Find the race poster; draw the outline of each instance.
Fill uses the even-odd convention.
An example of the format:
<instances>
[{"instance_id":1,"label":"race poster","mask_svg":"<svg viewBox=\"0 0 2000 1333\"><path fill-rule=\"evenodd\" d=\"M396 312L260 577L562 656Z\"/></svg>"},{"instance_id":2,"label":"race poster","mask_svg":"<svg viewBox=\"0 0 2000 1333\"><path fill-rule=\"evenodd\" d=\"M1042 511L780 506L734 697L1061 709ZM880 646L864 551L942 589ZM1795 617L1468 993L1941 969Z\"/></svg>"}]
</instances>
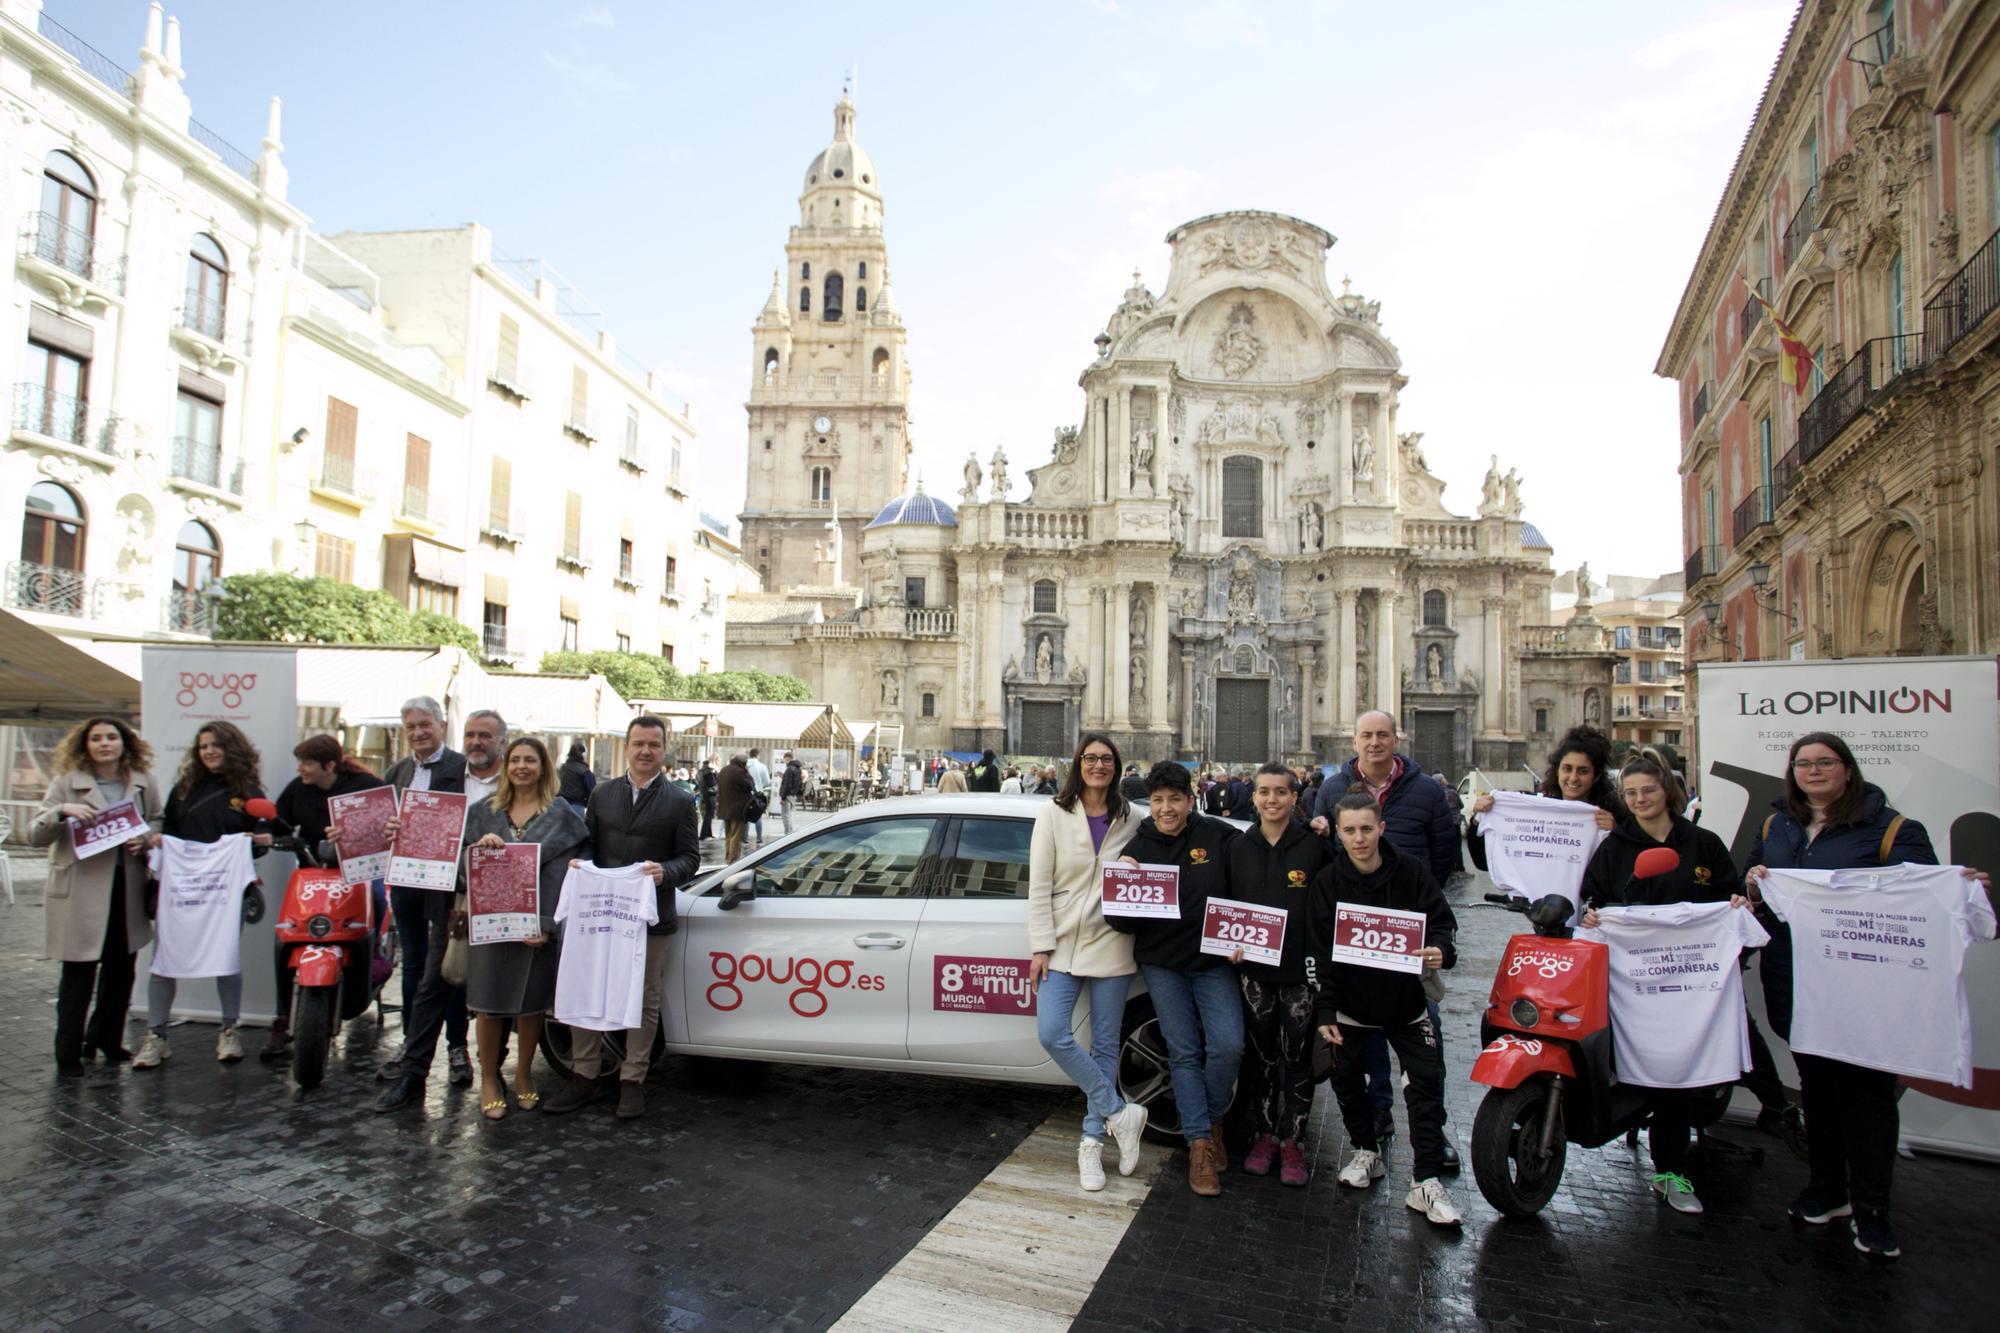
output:
<instances>
[{"instance_id":1,"label":"race poster","mask_svg":"<svg viewBox=\"0 0 2000 1333\"><path fill-rule=\"evenodd\" d=\"M1246 902L1212 897L1207 900L1199 952L1229 957L1241 949L1244 961L1272 966L1280 964L1288 912L1284 909L1268 908Z\"/></svg>"},{"instance_id":2,"label":"race poster","mask_svg":"<svg viewBox=\"0 0 2000 1333\"><path fill-rule=\"evenodd\" d=\"M1424 913L1337 903L1332 961L1389 971L1421 975L1424 970L1422 956L1427 920Z\"/></svg>"},{"instance_id":3,"label":"race poster","mask_svg":"<svg viewBox=\"0 0 2000 1333\"><path fill-rule=\"evenodd\" d=\"M330 797L328 801L329 826L335 836L341 874L345 883L365 883L384 878L388 871L393 840L387 831L387 823L399 812L394 788L384 786Z\"/></svg>"},{"instance_id":4,"label":"race poster","mask_svg":"<svg viewBox=\"0 0 2000 1333\"><path fill-rule=\"evenodd\" d=\"M392 847L387 881L392 885L450 891L455 889L468 800L464 794L406 790L401 795L398 830Z\"/></svg>"},{"instance_id":5,"label":"race poster","mask_svg":"<svg viewBox=\"0 0 2000 1333\"><path fill-rule=\"evenodd\" d=\"M1179 868L1172 865L1111 863L1102 867L1102 913L1127 917L1177 920L1180 915L1179 890Z\"/></svg>"},{"instance_id":6,"label":"race poster","mask_svg":"<svg viewBox=\"0 0 2000 1333\"><path fill-rule=\"evenodd\" d=\"M467 851L468 941L473 946L530 939L543 934L539 906L540 843L510 843L497 848L474 846Z\"/></svg>"},{"instance_id":7,"label":"race poster","mask_svg":"<svg viewBox=\"0 0 2000 1333\"><path fill-rule=\"evenodd\" d=\"M80 860L123 845L134 838L146 835L150 831L132 800L126 799L113 804L87 820L68 819L74 855Z\"/></svg>"}]
</instances>

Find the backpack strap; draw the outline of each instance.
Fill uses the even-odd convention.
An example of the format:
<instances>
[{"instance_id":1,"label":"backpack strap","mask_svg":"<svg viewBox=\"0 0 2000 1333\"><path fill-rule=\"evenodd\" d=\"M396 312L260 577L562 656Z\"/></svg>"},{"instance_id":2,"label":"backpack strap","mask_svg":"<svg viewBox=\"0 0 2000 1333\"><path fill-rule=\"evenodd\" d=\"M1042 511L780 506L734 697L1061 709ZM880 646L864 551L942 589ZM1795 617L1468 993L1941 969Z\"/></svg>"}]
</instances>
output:
<instances>
[{"instance_id":1,"label":"backpack strap","mask_svg":"<svg viewBox=\"0 0 2000 1333\"><path fill-rule=\"evenodd\" d=\"M1878 850L1878 864L1885 866L1889 864L1889 859L1894 841L1900 829L1906 821L1906 817L1897 813L1892 817L1882 838Z\"/></svg>"},{"instance_id":2,"label":"backpack strap","mask_svg":"<svg viewBox=\"0 0 2000 1333\"><path fill-rule=\"evenodd\" d=\"M1766 816L1761 829L1760 836L1764 840L1768 841L1771 829L1775 819L1775 812Z\"/></svg>"}]
</instances>

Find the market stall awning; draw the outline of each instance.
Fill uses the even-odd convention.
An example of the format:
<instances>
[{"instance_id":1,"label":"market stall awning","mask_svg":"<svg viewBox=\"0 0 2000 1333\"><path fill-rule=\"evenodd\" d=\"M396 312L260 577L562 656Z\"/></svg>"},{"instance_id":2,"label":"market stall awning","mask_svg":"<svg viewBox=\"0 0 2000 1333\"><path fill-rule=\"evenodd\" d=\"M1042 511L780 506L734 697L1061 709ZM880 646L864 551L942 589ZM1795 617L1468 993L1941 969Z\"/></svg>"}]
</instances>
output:
<instances>
[{"instance_id":1,"label":"market stall awning","mask_svg":"<svg viewBox=\"0 0 2000 1333\"><path fill-rule=\"evenodd\" d=\"M495 672L483 675L476 687L469 688L465 698L470 706L496 709L505 719L511 734L592 736L607 735L622 736L633 713L604 676Z\"/></svg>"},{"instance_id":2,"label":"market stall awning","mask_svg":"<svg viewBox=\"0 0 2000 1333\"><path fill-rule=\"evenodd\" d=\"M402 703L415 696L431 696L457 715L458 699L471 700L465 691L483 676L471 659L458 648L358 645L301 645L297 651L297 699L301 707L337 708L343 724L400 727Z\"/></svg>"},{"instance_id":3,"label":"market stall awning","mask_svg":"<svg viewBox=\"0 0 2000 1333\"><path fill-rule=\"evenodd\" d=\"M75 721L101 711L136 718L139 709L140 689L137 674L118 669L74 643L12 613L0 609L0 722L25 724Z\"/></svg>"},{"instance_id":4,"label":"market stall awning","mask_svg":"<svg viewBox=\"0 0 2000 1333\"><path fill-rule=\"evenodd\" d=\"M679 735L701 735L707 718L713 716L718 723L719 739L748 738L801 747L851 747L856 739L837 712L824 703L755 703L716 701L634 699L629 707L667 719Z\"/></svg>"}]
</instances>

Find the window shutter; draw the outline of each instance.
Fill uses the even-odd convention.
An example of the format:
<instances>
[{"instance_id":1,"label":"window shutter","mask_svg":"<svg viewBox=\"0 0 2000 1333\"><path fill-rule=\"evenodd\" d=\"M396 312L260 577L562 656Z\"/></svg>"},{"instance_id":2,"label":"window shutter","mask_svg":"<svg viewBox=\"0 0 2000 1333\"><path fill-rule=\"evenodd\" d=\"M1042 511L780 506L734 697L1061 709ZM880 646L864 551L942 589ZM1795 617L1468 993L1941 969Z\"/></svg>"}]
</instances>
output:
<instances>
[{"instance_id":1,"label":"window shutter","mask_svg":"<svg viewBox=\"0 0 2000 1333\"><path fill-rule=\"evenodd\" d=\"M581 422L586 418L588 406L588 374L583 368L578 367L573 370L572 385L571 420Z\"/></svg>"},{"instance_id":2,"label":"window shutter","mask_svg":"<svg viewBox=\"0 0 2000 1333\"><path fill-rule=\"evenodd\" d=\"M573 554L580 550L581 509L582 498L579 494L573 492L566 494L565 523L565 551Z\"/></svg>"},{"instance_id":3,"label":"window shutter","mask_svg":"<svg viewBox=\"0 0 2000 1333\"><path fill-rule=\"evenodd\" d=\"M495 456L491 462L491 477L489 499L489 525L499 530L510 530L509 519L511 508L511 460Z\"/></svg>"},{"instance_id":4,"label":"window shutter","mask_svg":"<svg viewBox=\"0 0 2000 1333\"><path fill-rule=\"evenodd\" d=\"M505 577L494 573L486 573L484 577L484 601L505 607L509 602L509 594L508 583Z\"/></svg>"},{"instance_id":5,"label":"window shutter","mask_svg":"<svg viewBox=\"0 0 2000 1333\"><path fill-rule=\"evenodd\" d=\"M405 485L429 493L431 445L428 440L413 434L406 434Z\"/></svg>"},{"instance_id":6,"label":"window shutter","mask_svg":"<svg viewBox=\"0 0 2000 1333\"><path fill-rule=\"evenodd\" d=\"M580 621L580 601L577 597L563 594L560 598L560 614L561 618L573 621Z\"/></svg>"},{"instance_id":7,"label":"window shutter","mask_svg":"<svg viewBox=\"0 0 2000 1333\"><path fill-rule=\"evenodd\" d=\"M496 376L509 383L518 383L519 343L519 325L512 317L501 315L499 325L498 348L496 358Z\"/></svg>"},{"instance_id":8,"label":"window shutter","mask_svg":"<svg viewBox=\"0 0 2000 1333\"><path fill-rule=\"evenodd\" d=\"M355 407L335 398L328 397L325 453L329 456L342 458L351 462L354 458L359 413Z\"/></svg>"}]
</instances>

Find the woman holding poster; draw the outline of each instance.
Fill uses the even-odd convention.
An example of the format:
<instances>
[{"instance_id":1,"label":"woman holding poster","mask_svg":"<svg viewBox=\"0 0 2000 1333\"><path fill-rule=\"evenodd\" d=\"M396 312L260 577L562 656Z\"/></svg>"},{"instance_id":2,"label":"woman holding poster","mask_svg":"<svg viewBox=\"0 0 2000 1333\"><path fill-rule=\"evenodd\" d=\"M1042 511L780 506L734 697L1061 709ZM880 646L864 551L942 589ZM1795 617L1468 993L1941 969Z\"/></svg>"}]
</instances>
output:
<instances>
[{"instance_id":1,"label":"woman holding poster","mask_svg":"<svg viewBox=\"0 0 2000 1333\"><path fill-rule=\"evenodd\" d=\"M514 1101L522 1111L538 1109L540 1097L533 1078L533 1062L546 1014L554 1000L560 950L553 922L565 873L572 859L588 860L592 854L585 822L568 802L559 798L559 776L541 739L523 736L509 744L504 757L504 779L489 799L471 805L466 819L464 860L471 934L466 977L466 1007L476 1015L476 1041L482 1081L481 1110L486 1119L497 1120L507 1115L507 1098L501 1074L506 1044L505 1020L512 1017L518 1041L513 1084ZM504 860L490 854L513 844L535 848L533 933L519 939L482 940L483 882L489 858L496 872L504 871ZM520 914L505 910L518 904L494 901L492 915L503 920ZM495 873L496 899L506 897L504 874ZM519 933L502 928L498 935Z\"/></svg>"},{"instance_id":2,"label":"woman holding poster","mask_svg":"<svg viewBox=\"0 0 2000 1333\"><path fill-rule=\"evenodd\" d=\"M165 809L161 833L184 843L214 845L233 835L250 835L253 857L262 856L272 839L262 823L246 813L246 802L262 797L259 753L245 734L231 722L219 721L204 724L187 750ZM148 1033L134 1062L134 1068L154 1068L172 1055L166 1033L180 977L210 975L163 968L161 949L156 947L148 997ZM235 956L235 935L242 929L240 904L235 912L202 910L187 919L206 938L188 941L190 958ZM222 1013L216 1048L216 1060L231 1063L244 1058L237 1029L241 1005L242 981L239 956L233 969L215 977ZM173 863L168 860L160 873L162 903L175 891Z\"/></svg>"},{"instance_id":3,"label":"woman holding poster","mask_svg":"<svg viewBox=\"0 0 2000 1333\"><path fill-rule=\"evenodd\" d=\"M1047 804L1038 806L1031 835L1029 889L1030 984L1036 988L1038 1034L1042 1047L1086 1096L1087 1106L1078 1153L1080 1185L1087 1192L1105 1188L1101 1154L1107 1130L1118 1144L1120 1175L1130 1175L1137 1166L1147 1114L1144 1106L1123 1101L1116 1084L1126 996L1136 967L1131 939L1108 925L1102 912L1103 867L1118 857L1135 832L1139 821L1115 787L1122 763L1114 743L1095 731L1081 737L1062 790ZM1092 1047L1086 1052L1075 1040L1072 1018L1076 1002L1088 992Z\"/></svg>"},{"instance_id":4,"label":"woman holding poster","mask_svg":"<svg viewBox=\"0 0 2000 1333\"><path fill-rule=\"evenodd\" d=\"M145 851L159 829L160 797L150 773L151 749L123 720L94 716L72 729L56 746L53 766L58 770L27 833L32 846L51 847L46 895L46 957L62 960L57 1006L55 1057L59 1076L80 1076L94 1051L113 1064L133 1058L123 1043L138 951L153 937L144 903Z\"/></svg>"}]
</instances>

